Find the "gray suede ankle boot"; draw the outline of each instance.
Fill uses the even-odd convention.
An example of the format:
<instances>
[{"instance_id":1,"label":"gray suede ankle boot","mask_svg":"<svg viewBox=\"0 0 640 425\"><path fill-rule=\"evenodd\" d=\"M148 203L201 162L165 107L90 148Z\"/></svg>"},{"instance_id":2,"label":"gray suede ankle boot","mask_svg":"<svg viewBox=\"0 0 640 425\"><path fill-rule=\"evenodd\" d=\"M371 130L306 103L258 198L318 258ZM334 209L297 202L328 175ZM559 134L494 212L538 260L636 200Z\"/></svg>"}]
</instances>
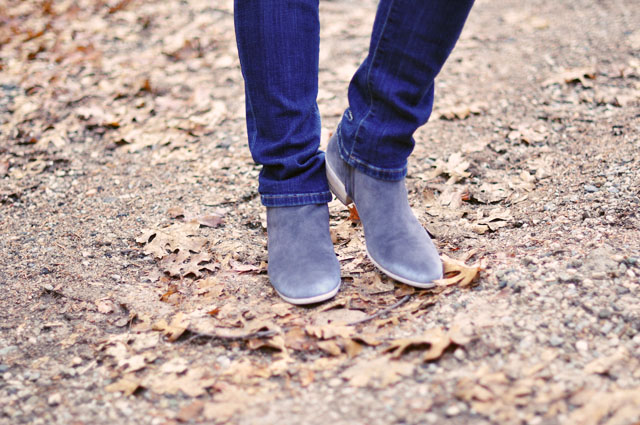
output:
<instances>
[{"instance_id":1,"label":"gray suede ankle boot","mask_svg":"<svg viewBox=\"0 0 640 425\"><path fill-rule=\"evenodd\" d=\"M350 166L341 158L338 148L337 135L333 135L329 143L326 154L326 169L329 185L333 193L346 205L354 202L364 229L367 253L372 262L387 275L403 283L420 288L429 288L434 286L433 280L442 278L443 268L437 250L426 231L419 222L410 208L404 180L391 182L376 179L365 174Z\"/></svg>"},{"instance_id":2,"label":"gray suede ankle boot","mask_svg":"<svg viewBox=\"0 0 640 425\"><path fill-rule=\"evenodd\" d=\"M340 286L340 270L338 261L333 248L329 230L329 213L327 204L319 204L289 207L267 207L268 257L268 272L271 283L278 294L285 300L293 304L309 304L324 301L336 295Z\"/></svg>"}]
</instances>

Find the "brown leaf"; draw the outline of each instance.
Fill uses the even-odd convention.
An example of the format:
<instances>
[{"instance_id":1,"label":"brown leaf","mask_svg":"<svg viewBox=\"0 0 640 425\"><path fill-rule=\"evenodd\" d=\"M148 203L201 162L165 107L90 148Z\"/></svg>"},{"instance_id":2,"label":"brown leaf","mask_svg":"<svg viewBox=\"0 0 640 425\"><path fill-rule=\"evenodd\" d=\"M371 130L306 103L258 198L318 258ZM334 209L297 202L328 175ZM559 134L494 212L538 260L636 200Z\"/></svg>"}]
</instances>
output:
<instances>
[{"instance_id":1,"label":"brown leaf","mask_svg":"<svg viewBox=\"0 0 640 425\"><path fill-rule=\"evenodd\" d=\"M199 400L195 400L195 401L181 408L176 417L179 422L188 422L196 418L201 415L204 409L205 405L203 401Z\"/></svg>"},{"instance_id":2,"label":"brown leaf","mask_svg":"<svg viewBox=\"0 0 640 425\"><path fill-rule=\"evenodd\" d=\"M197 217L196 220L200 225L213 228L218 227L224 223L222 215L214 214L209 215L205 215Z\"/></svg>"},{"instance_id":3,"label":"brown leaf","mask_svg":"<svg viewBox=\"0 0 640 425\"><path fill-rule=\"evenodd\" d=\"M620 347L616 352L609 356L603 356L596 359L587 364L584 369L585 373L590 374L605 374L616 364L624 361L629 357L629 353L625 347Z\"/></svg>"},{"instance_id":4,"label":"brown leaf","mask_svg":"<svg viewBox=\"0 0 640 425\"><path fill-rule=\"evenodd\" d=\"M503 185L499 183L491 183L485 182L477 188L473 190L473 198L478 201L485 204L493 204L501 201L509 196L510 190Z\"/></svg>"},{"instance_id":5,"label":"brown leaf","mask_svg":"<svg viewBox=\"0 0 640 425\"><path fill-rule=\"evenodd\" d=\"M146 245L143 253L152 255L159 259L164 258L172 252L181 251L199 253L203 247L208 242L206 238L195 237L198 233L199 224L196 222L188 223L176 223L164 229L146 229L141 236L136 239L137 243Z\"/></svg>"},{"instance_id":6,"label":"brown leaf","mask_svg":"<svg viewBox=\"0 0 640 425\"><path fill-rule=\"evenodd\" d=\"M168 341L172 342L176 340L185 332L189 325L189 319L182 312L178 312L172 319L170 324L167 323L165 319L161 319L153 325L153 330L157 330L162 332L167 337Z\"/></svg>"},{"instance_id":7,"label":"brown leaf","mask_svg":"<svg viewBox=\"0 0 640 425\"><path fill-rule=\"evenodd\" d=\"M320 341L317 343L318 347L319 348L323 351L333 356L339 356L342 352L342 351L339 345L335 342L331 340L327 340L329 341Z\"/></svg>"},{"instance_id":8,"label":"brown leaf","mask_svg":"<svg viewBox=\"0 0 640 425\"><path fill-rule=\"evenodd\" d=\"M176 218L183 217L185 216L185 212L184 208L180 207L172 207L167 210L167 214L172 218Z\"/></svg>"},{"instance_id":9,"label":"brown leaf","mask_svg":"<svg viewBox=\"0 0 640 425\"><path fill-rule=\"evenodd\" d=\"M131 374L132 375L126 375L116 382L109 385L105 388L106 391L111 392L122 392L126 396L133 394L140 386L140 380L135 375Z\"/></svg>"},{"instance_id":10,"label":"brown leaf","mask_svg":"<svg viewBox=\"0 0 640 425\"><path fill-rule=\"evenodd\" d=\"M451 340L454 344L461 345L466 345L471 341L473 332L470 328L470 323L456 323L449 329L448 334Z\"/></svg>"},{"instance_id":11,"label":"brown leaf","mask_svg":"<svg viewBox=\"0 0 640 425\"><path fill-rule=\"evenodd\" d=\"M436 168L430 174L428 178L432 179L442 174L450 175L447 184L452 184L471 175L470 173L465 170L471 165L469 161L465 160L460 152L456 152L451 154L446 162L439 159L435 162Z\"/></svg>"},{"instance_id":12,"label":"brown leaf","mask_svg":"<svg viewBox=\"0 0 640 425\"><path fill-rule=\"evenodd\" d=\"M100 299L95 302L96 305L99 312L103 314L108 314L113 313L116 309L115 303L112 300L108 299Z\"/></svg>"},{"instance_id":13,"label":"brown leaf","mask_svg":"<svg viewBox=\"0 0 640 425\"><path fill-rule=\"evenodd\" d=\"M161 373L168 374L174 373L177 374L181 374L187 370L188 366L188 360L184 358L180 357L176 357L163 364L159 369Z\"/></svg>"},{"instance_id":14,"label":"brown leaf","mask_svg":"<svg viewBox=\"0 0 640 425\"><path fill-rule=\"evenodd\" d=\"M391 342L390 346L386 348L383 352L391 352L391 358L398 358L406 351L410 348L417 348L426 350L423 356L423 361L429 361L439 358L447 347L451 344L451 339L449 335L440 328L432 328L419 337L404 338L395 340Z\"/></svg>"},{"instance_id":15,"label":"brown leaf","mask_svg":"<svg viewBox=\"0 0 640 425\"><path fill-rule=\"evenodd\" d=\"M607 425L634 424L640 414L640 386L635 388L619 389L614 388L606 392L602 391L598 392L591 390L585 390L575 395L570 402L579 406L571 412L566 423L570 425L597 425L603 423ZM606 418L606 422L601 421Z\"/></svg>"},{"instance_id":16,"label":"brown leaf","mask_svg":"<svg viewBox=\"0 0 640 425\"><path fill-rule=\"evenodd\" d=\"M300 385L303 387L306 387L312 383L314 381L315 375L313 371L308 369L304 369L299 372Z\"/></svg>"},{"instance_id":17,"label":"brown leaf","mask_svg":"<svg viewBox=\"0 0 640 425\"><path fill-rule=\"evenodd\" d=\"M489 230L494 231L506 226L511 222L512 218L510 210L505 209L503 210L497 209L490 212L488 217L482 218L478 221L478 224L486 226Z\"/></svg>"},{"instance_id":18,"label":"brown leaf","mask_svg":"<svg viewBox=\"0 0 640 425\"><path fill-rule=\"evenodd\" d=\"M113 14L127 7L133 0L120 0L113 6L109 7L108 12L109 14Z\"/></svg>"},{"instance_id":19,"label":"brown leaf","mask_svg":"<svg viewBox=\"0 0 640 425\"><path fill-rule=\"evenodd\" d=\"M313 321L314 325L331 325L338 326L343 325L360 320L367 316L367 314L360 310L355 310L343 308L339 308L326 311L320 312L313 316Z\"/></svg>"},{"instance_id":20,"label":"brown leaf","mask_svg":"<svg viewBox=\"0 0 640 425\"><path fill-rule=\"evenodd\" d=\"M359 222L360 218L356 207L355 204L354 204L347 206L349 213L348 220L354 222Z\"/></svg>"},{"instance_id":21,"label":"brown leaf","mask_svg":"<svg viewBox=\"0 0 640 425\"><path fill-rule=\"evenodd\" d=\"M131 373L145 368L147 364L153 362L157 357L156 355L150 352L145 353L137 355L121 360L118 364L119 369L122 369L126 373Z\"/></svg>"},{"instance_id":22,"label":"brown leaf","mask_svg":"<svg viewBox=\"0 0 640 425\"><path fill-rule=\"evenodd\" d=\"M362 289L364 289L367 293L374 294L392 291L394 290L395 286L392 281L387 279L383 281L380 274L375 272L369 272L354 278L353 286Z\"/></svg>"},{"instance_id":23,"label":"brown leaf","mask_svg":"<svg viewBox=\"0 0 640 425\"><path fill-rule=\"evenodd\" d=\"M276 349L276 350L285 352L286 350L284 339L281 335L276 335L271 338L263 339L252 339L248 341L247 346L248 348L253 350L266 347Z\"/></svg>"},{"instance_id":24,"label":"brown leaf","mask_svg":"<svg viewBox=\"0 0 640 425\"><path fill-rule=\"evenodd\" d=\"M357 342L353 339L348 339L344 341L344 345L345 351L347 354L349 358L353 358L357 356L362 350L363 349L363 345Z\"/></svg>"},{"instance_id":25,"label":"brown leaf","mask_svg":"<svg viewBox=\"0 0 640 425\"><path fill-rule=\"evenodd\" d=\"M384 388L399 381L404 377L412 374L415 367L412 363L390 360L390 357L382 357L372 360L362 360L344 371L341 376L349 381L349 384L355 387L363 387L368 386Z\"/></svg>"},{"instance_id":26,"label":"brown leaf","mask_svg":"<svg viewBox=\"0 0 640 425\"><path fill-rule=\"evenodd\" d=\"M215 378L210 377L208 368L200 367L190 369L183 375L179 375L172 373L159 376L155 375L150 375L144 380L143 385L152 391L159 394L176 394L180 391L190 397L197 397L205 394L207 389L213 386L217 382Z\"/></svg>"},{"instance_id":27,"label":"brown leaf","mask_svg":"<svg viewBox=\"0 0 640 425\"><path fill-rule=\"evenodd\" d=\"M356 332L354 327L343 324L327 324L325 325L308 325L304 328L308 335L324 340L331 339L336 337L349 338Z\"/></svg>"},{"instance_id":28,"label":"brown leaf","mask_svg":"<svg viewBox=\"0 0 640 425\"><path fill-rule=\"evenodd\" d=\"M177 293L178 293L178 289L176 285L170 285L166 292L160 296L160 301L164 302L168 302L169 298L173 295Z\"/></svg>"},{"instance_id":29,"label":"brown leaf","mask_svg":"<svg viewBox=\"0 0 640 425\"><path fill-rule=\"evenodd\" d=\"M443 254L441 258L443 262L444 270L444 278L433 282L440 286L450 286L457 285L461 287L465 287L470 285L478 275L480 268L479 262L468 267L464 262L453 259Z\"/></svg>"},{"instance_id":30,"label":"brown leaf","mask_svg":"<svg viewBox=\"0 0 640 425\"><path fill-rule=\"evenodd\" d=\"M446 107L435 111L435 115L440 119L447 120L463 120L467 118L471 115L478 115L483 113L488 107L488 105L484 103L474 103L469 105L461 105Z\"/></svg>"},{"instance_id":31,"label":"brown leaf","mask_svg":"<svg viewBox=\"0 0 640 425\"><path fill-rule=\"evenodd\" d=\"M588 81L596 78L596 73L594 69L590 68L577 68L563 71L549 78L542 83L543 86L547 86L564 83L566 84L579 82L585 87L592 87L594 84Z\"/></svg>"}]
</instances>

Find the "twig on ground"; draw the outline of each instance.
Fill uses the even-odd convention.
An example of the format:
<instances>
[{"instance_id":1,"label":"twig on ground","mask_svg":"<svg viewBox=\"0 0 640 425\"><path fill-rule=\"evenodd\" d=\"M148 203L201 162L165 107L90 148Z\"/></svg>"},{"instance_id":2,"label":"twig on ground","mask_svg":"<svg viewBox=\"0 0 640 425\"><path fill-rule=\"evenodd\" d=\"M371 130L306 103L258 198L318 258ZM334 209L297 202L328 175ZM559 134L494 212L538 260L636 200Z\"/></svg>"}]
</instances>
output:
<instances>
[{"instance_id":1,"label":"twig on ground","mask_svg":"<svg viewBox=\"0 0 640 425\"><path fill-rule=\"evenodd\" d=\"M251 333L244 335L222 335L207 333L196 333L187 339L187 343L195 339L200 338L218 339L222 340L231 341L247 340L255 338L260 338L273 336L279 333L273 330L268 330L264 331L259 331Z\"/></svg>"},{"instance_id":2,"label":"twig on ground","mask_svg":"<svg viewBox=\"0 0 640 425\"><path fill-rule=\"evenodd\" d=\"M406 295L397 302L390 306L385 308L374 314L358 320L347 324L349 326L354 326L374 319L383 315L407 302L410 299L412 295Z\"/></svg>"}]
</instances>

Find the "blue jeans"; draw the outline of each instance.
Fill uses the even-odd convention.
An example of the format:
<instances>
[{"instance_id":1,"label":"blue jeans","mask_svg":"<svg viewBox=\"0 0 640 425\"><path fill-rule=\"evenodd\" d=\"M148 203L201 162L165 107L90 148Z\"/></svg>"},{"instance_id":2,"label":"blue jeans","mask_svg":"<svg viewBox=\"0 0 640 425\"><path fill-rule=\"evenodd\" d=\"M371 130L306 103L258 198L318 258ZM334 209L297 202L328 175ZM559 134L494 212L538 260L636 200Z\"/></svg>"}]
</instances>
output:
<instances>
[{"instance_id":1,"label":"blue jeans","mask_svg":"<svg viewBox=\"0 0 640 425\"><path fill-rule=\"evenodd\" d=\"M248 138L253 160L263 165L259 179L259 190L263 204L268 207L291 206L329 202L331 197L325 175L324 153L319 150L321 125L317 104L319 47L319 0L235 0L235 26L239 54L245 85ZM368 55L351 80L348 91L349 105L337 130L339 149L342 157L347 163L372 177L385 180L401 180L407 172L407 159L414 147L413 133L427 121L431 113L434 93L434 80L455 45L474 0L381 0L376 15Z\"/></svg>"}]
</instances>

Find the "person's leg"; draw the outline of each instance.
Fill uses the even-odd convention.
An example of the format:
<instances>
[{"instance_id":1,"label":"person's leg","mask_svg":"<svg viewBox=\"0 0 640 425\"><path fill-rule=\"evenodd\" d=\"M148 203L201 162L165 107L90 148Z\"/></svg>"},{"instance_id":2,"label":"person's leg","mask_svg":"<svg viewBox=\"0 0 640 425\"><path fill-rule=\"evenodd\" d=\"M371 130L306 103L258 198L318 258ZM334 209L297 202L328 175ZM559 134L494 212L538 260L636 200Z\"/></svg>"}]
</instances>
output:
<instances>
[{"instance_id":1,"label":"person's leg","mask_svg":"<svg viewBox=\"0 0 640 425\"><path fill-rule=\"evenodd\" d=\"M330 202L331 198L324 172L324 156L318 149L320 140L320 118L316 102L318 87L319 31L318 0L236 0L234 13L237 43L245 86L247 125L250 151L255 161L263 166L259 178L259 190L263 204L268 207L277 207Z\"/></svg>"},{"instance_id":2,"label":"person's leg","mask_svg":"<svg viewBox=\"0 0 640 425\"><path fill-rule=\"evenodd\" d=\"M340 128L341 142L341 153L349 164L371 176L386 180L400 180L406 173L407 159L414 146L413 135L417 128L426 123L431 113L434 93L434 79L441 69L458 39L474 0L381 0L376 17L368 55L355 74L349 87L349 107L342 120Z\"/></svg>"},{"instance_id":3,"label":"person's leg","mask_svg":"<svg viewBox=\"0 0 640 425\"><path fill-rule=\"evenodd\" d=\"M413 133L428 120L432 108L434 79L456 43L474 0L381 0L376 17L368 56L355 74L349 87L349 105L327 151L327 172L332 189L343 202L355 201L364 229L368 252L373 262L387 274L403 282L420 287L430 287L433 280L441 277L442 267L435 247L409 207L404 179L407 169L407 159L414 146Z\"/></svg>"},{"instance_id":4,"label":"person's leg","mask_svg":"<svg viewBox=\"0 0 640 425\"><path fill-rule=\"evenodd\" d=\"M254 160L263 166L258 180L262 203L267 207L267 223L270 279L275 289L285 300L299 305L325 300L336 294L340 284L340 273L329 232L329 217L327 202L331 200L324 169L324 154L318 150L320 138L320 119L316 103L318 73L319 37L318 0L236 0L234 10L237 44L245 85L249 146Z\"/></svg>"}]
</instances>

